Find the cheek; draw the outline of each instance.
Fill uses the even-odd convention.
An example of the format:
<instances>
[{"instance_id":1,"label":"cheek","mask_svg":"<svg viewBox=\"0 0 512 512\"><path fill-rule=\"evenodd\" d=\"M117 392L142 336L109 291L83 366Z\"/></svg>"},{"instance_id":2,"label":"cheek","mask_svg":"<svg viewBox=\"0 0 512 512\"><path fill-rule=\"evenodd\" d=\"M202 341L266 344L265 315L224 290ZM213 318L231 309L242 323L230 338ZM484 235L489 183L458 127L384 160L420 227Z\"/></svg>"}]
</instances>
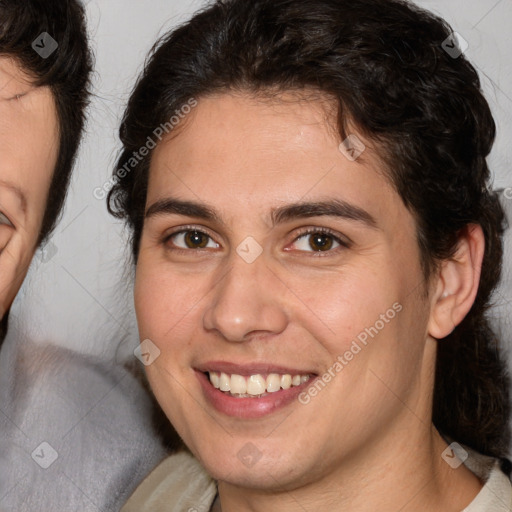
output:
<instances>
[{"instance_id":1,"label":"cheek","mask_svg":"<svg viewBox=\"0 0 512 512\"><path fill-rule=\"evenodd\" d=\"M321 287L308 287L305 281L301 287L301 298L316 315L306 314L299 321L321 342L330 362L331 373L335 374L333 389L345 396L358 396L357 401L346 400L344 412L350 415L358 415L363 403L365 410L374 410L376 415L384 402L389 399L388 386L399 394L403 394L414 378L422 357L426 308L416 292L411 293L412 283L417 281L417 274L412 267L409 273L403 271L407 268L403 263L399 264L390 259L381 260L380 264L342 269L330 279L323 279Z\"/></svg>"},{"instance_id":2,"label":"cheek","mask_svg":"<svg viewBox=\"0 0 512 512\"><path fill-rule=\"evenodd\" d=\"M295 321L300 324L318 340L323 340L322 343L333 358L349 349L352 341L360 334L364 337L365 329L372 327L377 322L381 323L380 315L387 313L397 301L400 294L397 285L397 279L392 278L389 271L383 272L381 263L379 270L372 264L363 266L349 265L329 274L314 276L296 273L290 287L293 291L294 299Z\"/></svg>"},{"instance_id":3,"label":"cheek","mask_svg":"<svg viewBox=\"0 0 512 512\"><path fill-rule=\"evenodd\" d=\"M207 292L205 288L204 277L196 277L192 279L170 270L169 266L145 257L139 257L135 279L134 298L138 325L141 339L149 338L163 351L170 351L182 341L190 339L190 329L197 329L198 321L198 310Z\"/></svg>"},{"instance_id":4,"label":"cheek","mask_svg":"<svg viewBox=\"0 0 512 512\"><path fill-rule=\"evenodd\" d=\"M173 286L168 286L165 275L160 272L143 258L139 257L136 273L134 292L134 298L136 314L141 338L149 338L158 345L160 345L163 333L171 327L172 323L172 317L177 313L175 307L181 303L176 300L181 291L179 287Z\"/></svg>"}]
</instances>

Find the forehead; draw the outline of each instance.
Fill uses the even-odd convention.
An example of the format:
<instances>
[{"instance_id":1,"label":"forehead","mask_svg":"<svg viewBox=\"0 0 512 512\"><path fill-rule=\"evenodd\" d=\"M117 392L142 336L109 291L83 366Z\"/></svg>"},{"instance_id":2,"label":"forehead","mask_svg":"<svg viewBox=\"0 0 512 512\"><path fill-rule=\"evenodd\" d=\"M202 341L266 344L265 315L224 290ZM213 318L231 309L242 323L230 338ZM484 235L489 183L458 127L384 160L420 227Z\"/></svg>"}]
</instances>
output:
<instances>
[{"instance_id":1,"label":"forehead","mask_svg":"<svg viewBox=\"0 0 512 512\"><path fill-rule=\"evenodd\" d=\"M25 139L36 133L36 129L40 130L37 135L30 141L36 145L41 140L44 146L58 134L56 128L57 116L53 95L49 87L36 87L29 76L16 60L5 56L0 56L0 107L1 111L0 122L0 136L5 140L13 131L19 135L26 134ZM21 145L28 149L26 143L22 142L23 138L11 136L12 141L18 141L17 145Z\"/></svg>"},{"instance_id":2,"label":"forehead","mask_svg":"<svg viewBox=\"0 0 512 512\"><path fill-rule=\"evenodd\" d=\"M181 198L217 203L227 211L246 210L249 206L255 211L261 211L269 205L328 196L359 203L362 207L370 207L378 217L385 209L389 215L399 208L400 199L384 175L382 163L371 143L355 133L350 134L366 145L363 153L352 162L340 148L341 138L337 131L336 114L331 101L320 98L300 98L295 94L263 99L247 95L227 93L200 99L197 106L185 117L175 133L156 147L151 163L148 197L148 203L171 193Z\"/></svg>"},{"instance_id":3,"label":"forehead","mask_svg":"<svg viewBox=\"0 0 512 512\"><path fill-rule=\"evenodd\" d=\"M29 76L23 69L16 59L6 56L0 56L0 99L7 100L13 96L29 89L32 87L31 81Z\"/></svg>"}]
</instances>

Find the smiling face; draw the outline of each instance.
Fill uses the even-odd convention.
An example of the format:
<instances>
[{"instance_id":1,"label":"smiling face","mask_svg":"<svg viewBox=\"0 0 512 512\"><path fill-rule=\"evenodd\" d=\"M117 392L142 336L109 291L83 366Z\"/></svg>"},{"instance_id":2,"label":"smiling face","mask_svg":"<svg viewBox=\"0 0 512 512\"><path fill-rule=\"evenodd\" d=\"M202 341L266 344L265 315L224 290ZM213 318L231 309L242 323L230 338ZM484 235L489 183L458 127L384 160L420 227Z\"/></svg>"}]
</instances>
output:
<instances>
[{"instance_id":1,"label":"smiling face","mask_svg":"<svg viewBox=\"0 0 512 512\"><path fill-rule=\"evenodd\" d=\"M413 218L381 171L383 166L367 140L363 154L353 162L340 150L328 104L319 100L307 101L290 94L269 100L228 93L201 99L176 136L157 147L151 162L146 214L136 272L135 301L141 339L150 339L161 353L146 369L152 388L160 404L184 441L214 477L230 484L256 488L292 488L354 469L354 460L383 460L405 443L414 443L425 434L424 424L430 425L430 393L433 385L434 343L427 333L430 305L426 297Z\"/></svg>"},{"instance_id":2,"label":"smiling face","mask_svg":"<svg viewBox=\"0 0 512 512\"><path fill-rule=\"evenodd\" d=\"M28 78L14 61L6 57L0 57L0 258L0 317L9 308L25 276L36 247L51 180L56 163L58 144L58 121L52 93L49 88L32 86Z\"/></svg>"}]
</instances>

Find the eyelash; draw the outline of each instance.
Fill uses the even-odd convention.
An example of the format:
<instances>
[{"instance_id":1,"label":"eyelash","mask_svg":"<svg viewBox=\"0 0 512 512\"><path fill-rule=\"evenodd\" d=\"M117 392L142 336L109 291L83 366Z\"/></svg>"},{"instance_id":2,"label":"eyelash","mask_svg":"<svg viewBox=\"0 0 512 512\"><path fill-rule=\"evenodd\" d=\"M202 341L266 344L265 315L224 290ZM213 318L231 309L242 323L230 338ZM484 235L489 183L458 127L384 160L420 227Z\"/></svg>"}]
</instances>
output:
<instances>
[{"instance_id":1,"label":"eyelash","mask_svg":"<svg viewBox=\"0 0 512 512\"><path fill-rule=\"evenodd\" d=\"M323 234L331 236L340 246L334 249L326 251L300 251L298 252L311 253L310 257L326 257L330 254L337 253L342 250L350 248L351 242L342 238L340 234L328 228L320 227L311 227L305 229L297 234L293 241L294 243L303 237L310 234ZM169 242L173 236L174 236L192 231L195 231L205 235L212 240L214 240L212 236L202 229L195 226L184 226L184 228L166 235L161 242L167 249L175 252L184 253L194 251L201 251L206 249L202 248L190 249L185 249L177 247L169 247Z\"/></svg>"}]
</instances>

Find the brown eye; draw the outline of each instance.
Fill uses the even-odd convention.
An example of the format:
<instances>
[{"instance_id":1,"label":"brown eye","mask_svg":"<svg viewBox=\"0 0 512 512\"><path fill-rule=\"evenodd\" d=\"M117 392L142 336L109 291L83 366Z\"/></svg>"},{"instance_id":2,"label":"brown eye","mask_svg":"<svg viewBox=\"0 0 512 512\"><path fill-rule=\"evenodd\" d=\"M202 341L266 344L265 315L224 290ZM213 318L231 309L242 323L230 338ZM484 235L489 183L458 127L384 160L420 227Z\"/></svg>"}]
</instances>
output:
<instances>
[{"instance_id":1,"label":"brown eye","mask_svg":"<svg viewBox=\"0 0 512 512\"><path fill-rule=\"evenodd\" d=\"M184 240L188 248L203 248L207 246L208 240L209 237L205 234L198 231L188 231L185 235Z\"/></svg>"},{"instance_id":2,"label":"brown eye","mask_svg":"<svg viewBox=\"0 0 512 512\"><path fill-rule=\"evenodd\" d=\"M316 253L336 253L343 249L347 249L351 246L350 242L345 240L343 236L326 228L309 228L303 232L293 241L293 249L303 252Z\"/></svg>"},{"instance_id":3,"label":"brown eye","mask_svg":"<svg viewBox=\"0 0 512 512\"><path fill-rule=\"evenodd\" d=\"M218 248L220 245L213 241L209 235L199 230L191 229L193 230L183 230L170 235L165 242L169 249L173 249L174 248L187 250L188 249Z\"/></svg>"},{"instance_id":4,"label":"brown eye","mask_svg":"<svg viewBox=\"0 0 512 512\"><path fill-rule=\"evenodd\" d=\"M309 235L309 244L311 248L315 251L327 251L331 249L333 245L333 236L323 233L316 233Z\"/></svg>"},{"instance_id":5,"label":"brown eye","mask_svg":"<svg viewBox=\"0 0 512 512\"><path fill-rule=\"evenodd\" d=\"M295 249L306 252L335 252L335 250L339 248L348 247L348 244L333 233L326 231L312 229L305 232L298 236L293 244Z\"/></svg>"}]
</instances>

